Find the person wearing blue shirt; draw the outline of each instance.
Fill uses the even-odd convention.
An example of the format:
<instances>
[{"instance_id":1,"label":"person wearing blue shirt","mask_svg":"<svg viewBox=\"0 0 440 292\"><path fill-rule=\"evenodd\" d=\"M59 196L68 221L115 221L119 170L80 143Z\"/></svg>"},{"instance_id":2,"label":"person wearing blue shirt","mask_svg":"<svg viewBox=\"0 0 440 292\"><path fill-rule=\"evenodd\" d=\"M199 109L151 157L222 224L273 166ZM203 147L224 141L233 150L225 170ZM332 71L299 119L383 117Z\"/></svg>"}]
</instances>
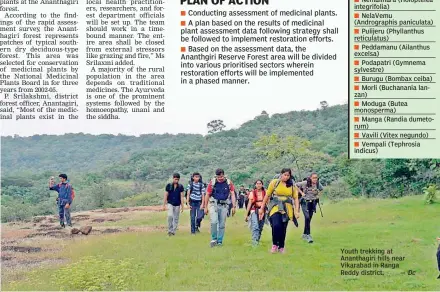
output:
<instances>
[{"instance_id":1,"label":"person wearing blue shirt","mask_svg":"<svg viewBox=\"0 0 440 292\"><path fill-rule=\"evenodd\" d=\"M68 183L66 174L59 174L60 183L55 185L54 177L51 177L49 183L49 190L52 190L58 192L58 196L56 200L57 202L59 213L59 218L61 227L65 228L64 218L66 221L67 225L71 227L72 225L70 213L70 206L72 203L72 186Z\"/></svg>"}]
</instances>

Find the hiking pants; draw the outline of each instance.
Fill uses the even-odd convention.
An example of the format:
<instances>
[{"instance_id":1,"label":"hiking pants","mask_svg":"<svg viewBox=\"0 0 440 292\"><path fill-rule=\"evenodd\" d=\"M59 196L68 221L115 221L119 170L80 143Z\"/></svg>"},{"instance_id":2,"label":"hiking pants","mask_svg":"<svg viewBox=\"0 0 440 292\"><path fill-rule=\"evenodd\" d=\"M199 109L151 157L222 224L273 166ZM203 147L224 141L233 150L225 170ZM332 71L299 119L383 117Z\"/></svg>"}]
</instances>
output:
<instances>
[{"instance_id":1,"label":"hiking pants","mask_svg":"<svg viewBox=\"0 0 440 292\"><path fill-rule=\"evenodd\" d=\"M228 206L227 218L228 217L230 217L231 213L231 212L233 205L231 202Z\"/></svg>"},{"instance_id":2,"label":"hiking pants","mask_svg":"<svg viewBox=\"0 0 440 292\"><path fill-rule=\"evenodd\" d=\"M200 223L199 221L200 215L200 213L203 213L204 211L200 209L201 205L201 201L198 201L190 200L190 204L191 208L190 213L191 233L195 233L196 232L196 228L199 227Z\"/></svg>"},{"instance_id":3,"label":"hiking pants","mask_svg":"<svg viewBox=\"0 0 440 292\"><path fill-rule=\"evenodd\" d=\"M178 206L174 206L170 204L168 204L168 216L167 214L168 220L168 232L174 234L175 234L177 229L179 220L180 212L180 205Z\"/></svg>"},{"instance_id":4,"label":"hiking pants","mask_svg":"<svg viewBox=\"0 0 440 292\"><path fill-rule=\"evenodd\" d=\"M64 219L65 219L67 224L70 225L71 225L71 219L70 212L70 208L65 208L65 207L67 203L65 200L60 200L59 204L58 202L58 207L60 223L64 223Z\"/></svg>"},{"instance_id":5,"label":"hiking pants","mask_svg":"<svg viewBox=\"0 0 440 292\"><path fill-rule=\"evenodd\" d=\"M283 216L281 213L277 212L270 217L270 220L272 228L272 237L273 245L277 246L280 248L284 248L285 244L285 240L286 236L288 223L290 221L283 222Z\"/></svg>"},{"instance_id":6,"label":"hiking pants","mask_svg":"<svg viewBox=\"0 0 440 292\"><path fill-rule=\"evenodd\" d=\"M252 240L253 244L259 243L264 226L265 220L264 216L262 220L259 220L259 216L258 212L252 212L250 216L250 226L252 233Z\"/></svg>"},{"instance_id":7,"label":"hiking pants","mask_svg":"<svg viewBox=\"0 0 440 292\"><path fill-rule=\"evenodd\" d=\"M311 223L313 215L315 211L316 205L316 201L307 202L306 200L301 200L301 208L303 212L305 220L304 234L309 235L311 234Z\"/></svg>"},{"instance_id":8,"label":"hiking pants","mask_svg":"<svg viewBox=\"0 0 440 292\"><path fill-rule=\"evenodd\" d=\"M440 272L440 246L439 244L437 252L437 257L438 269Z\"/></svg>"},{"instance_id":9,"label":"hiking pants","mask_svg":"<svg viewBox=\"0 0 440 292\"><path fill-rule=\"evenodd\" d=\"M209 204L209 209L211 228L211 239L217 241L217 243L222 243L223 241L225 231L225 227L228 210L228 204L219 204L215 201L210 201Z\"/></svg>"},{"instance_id":10,"label":"hiking pants","mask_svg":"<svg viewBox=\"0 0 440 292\"><path fill-rule=\"evenodd\" d=\"M242 209L244 204L244 198L240 196L238 200L238 205L239 209Z\"/></svg>"}]
</instances>

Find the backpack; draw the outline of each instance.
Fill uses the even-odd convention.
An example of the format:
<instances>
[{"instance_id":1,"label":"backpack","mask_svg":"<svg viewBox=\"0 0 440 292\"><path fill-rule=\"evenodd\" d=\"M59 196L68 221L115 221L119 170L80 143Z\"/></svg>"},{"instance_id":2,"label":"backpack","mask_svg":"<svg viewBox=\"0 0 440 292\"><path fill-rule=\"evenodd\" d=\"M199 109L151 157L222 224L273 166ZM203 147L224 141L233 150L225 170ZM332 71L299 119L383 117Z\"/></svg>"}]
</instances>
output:
<instances>
[{"instance_id":1,"label":"backpack","mask_svg":"<svg viewBox=\"0 0 440 292\"><path fill-rule=\"evenodd\" d=\"M71 200L73 201L75 197L75 192L72 186L68 183L66 183L66 187L69 187L70 185L71 189ZM58 187L61 187L62 183L60 183L59 182Z\"/></svg>"},{"instance_id":2,"label":"backpack","mask_svg":"<svg viewBox=\"0 0 440 292\"><path fill-rule=\"evenodd\" d=\"M194 181L193 174L191 174L189 182L190 188L190 194L192 194L193 190L193 183ZM203 187L204 185L206 190L206 184L203 183L203 180L201 175L199 175L200 177L199 183L202 183Z\"/></svg>"},{"instance_id":3,"label":"backpack","mask_svg":"<svg viewBox=\"0 0 440 292\"><path fill-rule=\"evenodd\" d=\"M279 185L281 183L281 179L278 178L276 183L275 184L273 190L273 194L272 192L271 197L273 196L276 189ZM292 183L292 191L293 193L293 189L295 185L295 180L292 178L291 177Z\"/></svg>"},{"instance_id":4,"label":"backpack","mask_svg":"<svg viewBox=\"0 0 440 292\"><path fill-rule=\"evenodd\" d=\"M212 196L214 196L215 192L215 188L217 181L216 177L215 179L214 177L211 181L212 191ZM229 192L231 189L231 181L227 178L225 178L226 182L227 183L229 187ZM228 194L228 199L230 195L230 191Z\"/></svg>"},{"instance_id":5,"label":"backpack","mask_svg":"<svg viewBox=\"0 0 440 292\"><path fill-rule=\"evenodd\" d=\"M166 189L167 192L171 192L174 191L173 186L175 185L172 183L168 183ZM179 188L183 189L183 185L179 183L177 188Z\"/></svg>"},{"instance_id":6,"label":"backpack","mask_svg":"<svg viewBox=\"0 0 440 292\"><path fill-rule=\"evenodd\" d=\"M265 195L266 195L266 191L263 189L262 188L263 194L263 199L259 200L258 199L258 194L256 189L255 188L252 192L254 200L255 199L257 200L253 202L253 205L259 202L263 202Z\"/></svg>"}]
</instances>

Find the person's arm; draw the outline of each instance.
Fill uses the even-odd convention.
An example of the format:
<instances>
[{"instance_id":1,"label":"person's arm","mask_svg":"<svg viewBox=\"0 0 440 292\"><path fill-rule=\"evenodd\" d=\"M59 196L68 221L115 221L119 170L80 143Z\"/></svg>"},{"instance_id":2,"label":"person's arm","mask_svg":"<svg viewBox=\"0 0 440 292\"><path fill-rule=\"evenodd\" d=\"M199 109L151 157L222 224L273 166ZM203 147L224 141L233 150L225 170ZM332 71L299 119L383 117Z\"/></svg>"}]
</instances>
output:
<instances>
[{"instance_id":1,"label":"person's arm","mask_svg":"<svg viewBox=\"0 0 440 292\"><path fill-rule=\"evenodd\" d=\"M186 201L188 206L190 206L189 202L190 198L191 190L191 185L189 184L187 188Z\"/></svg>"},{"instance_id":2,"label":"person's arm","mask_svg":"<svg viewBox=\"0 0 440 292\"><path fill-rule=\"evenodd\" d=\"M250 195L249 198L249 202L247 208L246 207L245 219L246 223L248 220L248 215L250 211L251 207L252 206L254 202L254 198L253 195Z\"/></svg>"},{"instance_id":3,"label":"person's arm","mask_svg":"<svg viewBox=\"0 0 440 292\"><path fill-rule=\"evenodd\" d=\"M298 194L299 188L296 186L294 186L293 189L293 195L295 207L295 214L296 218L298 218L300 217L299 208L299 203Z\"/></svg>"},{"instance_id":4,"label":"person's arm","mask_svg":"<svg viewBox=\"0 0 440 292\"><path fill-rule=\"evenodd\" d=\"M263 210L267 203L270 197L274 191L274 182L276 181L273 181L269 184L268 189L262 203L262 205L260 209L260 213L262 209Z\"/></svg>"},{"instance_id":5,"label":"person's arm","mask_svg":"<svg viewBox=\"0 0 440 292\"><path fill-rule=\"evenodd\" d=\"M235 188L232 182L230 182L230 192L232 204L232 213L234 216L236 209L236 203Z\"/></svg>"},{"instance_id":6,"label":"person's arm","mask_svg":"<svg viewBox=\"0 0 440 292\"><path fill-rule=\"evenodd\" d=\"M167 204L169 192L168 194L168 189L166 186L164 196L163 206L164 211L165 209Z\"/></svg>"},{"instance_id":7,"label":"person's arm","mask_svg":"<svg viewBox=\"0 0 440 292\"><path fill-rule=\"evenodd\" d=\"M205 213L207 212L208 208L209 200L211 196L212 192L212 183L211 181L208 185L205 197Z\"/></svg>"},{"instance_id":8,"label":"person's arm","mask_svg":"<svg viewBox=\"0 0 440 292\"><path fill-rule=\"evenodd\" d=\"M183 186L182 184L180 192L181 196L181 212L185 211L184 210L184 191L185 191Z\"/></svg>"},{"instance_id":9,"label":"person's arm","mask_svg":"<svg viewBox=\"0 0 440 292\"><path fill-rule=\"evenodd\" d=\"M55 184L54 179L54 177L51 177L49 181L49 190L51 190L59 192L59 188L58 184Z\"/></svg>"},{"instance_id":10,"label":"person's arm","mask_svg":"<svg viewBox=\"0 0 440 292\"><path fill-rule=\"evenodd\" d=\"M201 209L204 209L205 208L206 194L206 190L204 184L202 184L201 191L202 196Z\"/></svg>"},{"instance_id":11,"label":"person's arm","mask_svg":"<svg viewBox=\"0 0 440 292\"><path fill-rule=\"evenodd\" d=\"M323 187L321 184L321 183L318 182L317 190L318 190L317 198L319 199L320 195L321 195L324 188Z\"/></svg>"}]
</instances>

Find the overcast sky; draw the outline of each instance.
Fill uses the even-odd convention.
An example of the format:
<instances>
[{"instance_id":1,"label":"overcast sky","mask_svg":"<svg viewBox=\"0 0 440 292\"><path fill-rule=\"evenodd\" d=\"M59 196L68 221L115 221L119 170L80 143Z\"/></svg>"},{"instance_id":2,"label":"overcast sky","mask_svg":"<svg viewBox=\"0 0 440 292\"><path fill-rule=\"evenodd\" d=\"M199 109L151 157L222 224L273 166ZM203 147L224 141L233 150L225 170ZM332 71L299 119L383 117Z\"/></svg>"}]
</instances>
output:
<instances>
[{"instance_id":1,"label":"overcast sky","mask_svg":"<svg viewBox=\"0 0 440 292\"><path fill-rule=\"evenodd\" d=\"M338 17L325 17L326 27L339 27L340 35L333 35L334 40L333 44L304 43L309 52L338 54L338 61L319 61L315 63L315 77L254 77L248 86L202 86L180 85L180 20L186 18L187 22L191 17L180 17L180 10L201 9L216 9L212 6L206 7L182 6L176 4L167 4L166 11L166 73L166 113L134 114L124 116L120 121L88 121L84 119L73 121L2 121L1 130L3 136L18 134L22 136L28 136L36 134L61 134L66 133L117 134L136 135L154 133L195 133L206 134L207 130L206 124L213 119L223 119L228 129L235 128L258 115L264 110L270 114L287 112L297 110L314 110L319 107L320 101L325 100L331 105L345 103L347 99L347 33L346 28L347 10L345 1L331 1L313 0L309 1L273 1L272 9L276 8L281 10L306 9L336 10ZM85 86L61 89L66 93L74 92L80 94L80 99L85 100ZM83 4L70 11L85 11ZM160 66L164 62L156 63L149 61L154 66ZM224 6L223 9L239 9L241 8ZM80 74L83 85L85 74ZM42 9L44 5L39 5L34 8ZM80 60L84 60L84 54L80 54ZM81 67L79 72L85 72L85 68ZM85 23L80 28L84 31ZM296 19L303 20L304 16Z\"/></svg>"}]
</instances>

